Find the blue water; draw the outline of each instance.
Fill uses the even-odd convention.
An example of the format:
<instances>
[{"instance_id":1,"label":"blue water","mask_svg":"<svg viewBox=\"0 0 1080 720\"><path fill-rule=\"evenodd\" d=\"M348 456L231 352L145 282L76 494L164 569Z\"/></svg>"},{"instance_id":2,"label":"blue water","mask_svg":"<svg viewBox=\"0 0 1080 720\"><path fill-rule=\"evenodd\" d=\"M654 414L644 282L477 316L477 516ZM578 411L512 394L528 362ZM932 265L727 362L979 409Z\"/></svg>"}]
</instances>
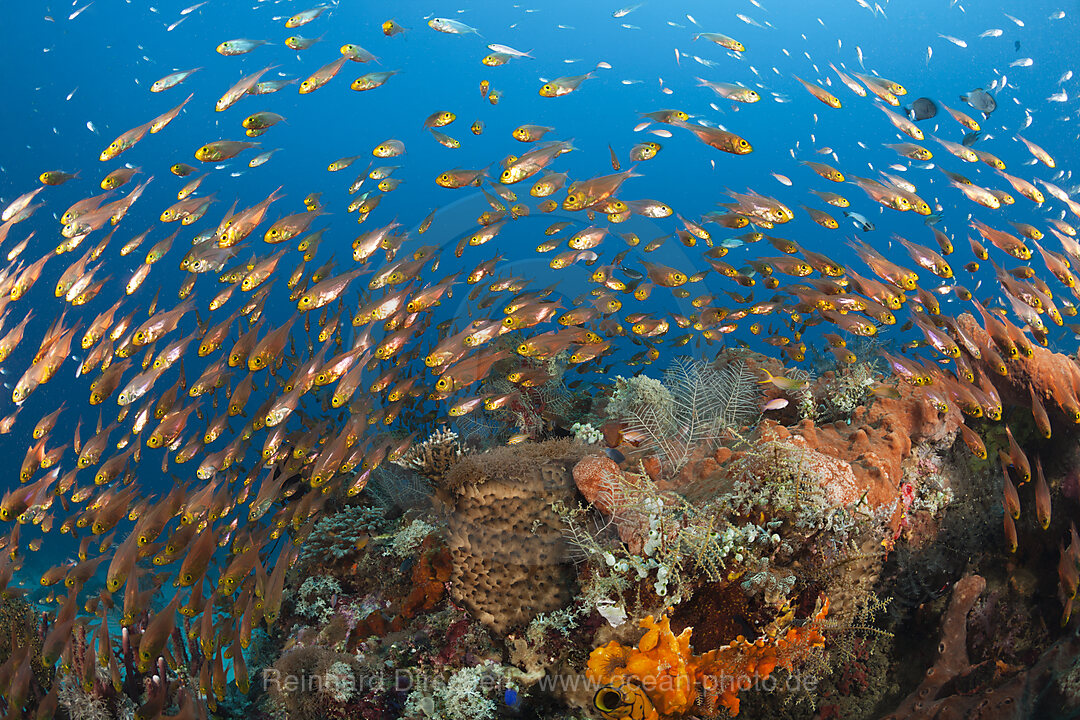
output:
<instances>
[{"instance_id":1,"label":"blue water","mask_svg":"<svg viewBox=\"0 0 1080 720\"><path fill-rule=\"evenodd\" d=\"M849 174L871 177L891 164L914 165L880 144L909 141L889 125L871 97L859 98L838 82L827 63L894 79L910 90L903 102L925 95L977 116L957 95L1007 76L980 147L1000 156L1014 176L1045 178L1069 190L1073 179L1037 164L1013 136L1029 112L1034 122L1022 135L1046 148L1065 172L1076 163L1075 99L1080 75L1059 86L1058 77L1077 66L1078 17L1069 7L1061 21L1048 18L1060 5L1046 2L949 4L943 0L907 0L886 5L887 18L849 2L682 3L678 10L655 0L616 20L617 4L564 2L447 4L400 2L388 10L346 1L306 27L288 31L283 21L305 4L210 1L170 32L186 3L97 0L71 21L79 5L15 3L5 8L4 109L0 114L0 197L5 203L34 187L43 170L81 171L80 179L43 191L46 207L14 229L0 252L36 232L22 258L29 264L61 241L55 218L79 198L99 193L99 179L125 162L143 169L133 182L155 179L125 219L104 257L111 282L90 305L68 310L66 324L86 323L113 303L151 245L178 229L156 221L186 181L169 174L169 165L184 161L210 173L199 194L217 193L217 202L203 220L183 229L173 248L117 316L138 308L138 323L160 288L159 310L173 305L183 275L176 266L196 232L215 225L233 200L248 208L282 185L285 198L272 206L268 220L303 210L303 197L318 191L328 213L313 226L328 228L311 269L335 257L337 273L352 267L350 243L357 234L397 219L407 230L440 207L430 233L405 245L443 244L443 262L430 281L503 254L501 273L529 277L537 288L558 282L564 306L591 288L584 265L555 272L535 249L549 223L571 219L576 230L588 224L580 213L538 213L508 224L496 239L456 260L451 250L488 206L474 189L439 189L433 178L448 168L484 168L530 148L511 138L510 131L525 122L556 127L547 139L572 139L576 149L551 166L579 179L610 173L609 144L623 161L634 142L658 141L664 149L623 186L619 197L659 199L693 221L728 200L723 191L753 189L791 206L797 219L771 232L846 263L858 262L844 241L856 229L806 189L840 192L878 227L860 237L901 264L913 266L892 233L937 249L922 216L882 209L855 186L827 183L797 160L827 161ZM969 203L934 169L895 172L916 184L921 197L943 209L942 229L955 239L954 270L977 297L997 296L988 266L974 278L964 273L969 215L1006 230L1005 219L1039 225L1065 208L1050 197L1042 209L1016 194L1017 204L997 212ZM73 378L78 361L69 360L55 379L32 394L3 445L17 467L38 417L67 402L50 448L70 438L80 417L84 441L92 433L100 411L85 404L90 378ZM32 308L35 314L23 343L5 363L0 417L15 411L7 392L28 365L46 328L66 307L50 293L57 278L89 245L50 261L30 296L11 305L5 330ZM226 112L214 113L214 101L239 78L273 64L269 74L302 79L338 56L339 45L357 42L380 58L379 64L347 64L333 81L311 95L300 96L294 84L273 95L246 97ZM632 131L641 112L674 107L746 137L755 151L739 158L707 147L676 127L670 140ZM195 161L194 150L211 140L243 138L242 119L265 109L288 119L258 139L262 149L281 148L266 165L248 169L249 150L218 169ZM393 176L405 180L361 226L346 211L348 185L372 164L402 166ZM958 142L966 131L942 111L935 120L921 123L935 162L988 187L1009 189L990 168L960 162L931 140L930 133ZM108 164L96 158L112 139L181 102L191 92L195 98L171 125ZM636 232L645 244L682 226L675 220L634 219L614 229L599 251L603 263L625 247L614 232ZM278 326L293 313L282 287L300 255L290 250L280 266L265 325ZM747 84L762 93L762 102L745 106L718 98L694 78ZM586 73L600 61L611 64L564 98L539 97L543 79ZM658 287L645 305L625 296L623 312L690 312L689 304ZM173 481L159 470L161 453L144 448L137 478L146 492L162 493ZM694 271L707 266L673 237L647 259ZM458 120L442 130L461 141L461 149L442 148L421 126L424 117L439 110L453 110ZM463 288L435 316L455 320L454 330L496 311L471 311ZM205 305L221 287L211 274L199 278L195 295L201 316L215 323L241 303L238 291L228 308L210 316ZM532 52L533 57L490 69L479 62L489 41ZM245 56L223 57L213 51L220 42L241 37L271 41ZM436 14L477 27L482 36L437 34L425 21ZM401 70L382 88L358 94L348 88L353 79L376 70ZM844 106L833 111L810 96L791 75L828 85ZM152 82L176 70L204 67L184 84L160 94L149 93ZM733 35L748 47L739 57L692 35L704 31ZM33 567L51 567L74 547L54 537L60 551L29 560L22 582L34 583ZM712 272L690 295L747 291ZM404 141L408 154L384 161L370 157L371 149L390 137ZM748 257L779 254L764 243L735 249L724 260L740 268ZM800 204L826 210L842 223L838 231L811 223ZM289 35L326 36L310 49L297 54L282 44ZM118 247L149 226L152 233L137 251L121 259ZM328 163L351 154L363 156L351 168L328 174ZM409 31L385 38L379 25L391 16ZM745 330L746 322L726 342L745 341L760 350L767 348ZM269 254L255 235L237 259ZM205 365L189 351L184 370L190 383ZM503 97L494 107L478 91L485 78ZM535 208L527 190L535 178L510 188ZM695 344L681 350L662 345L667 354L714 351ZM640 349L625 342L613 357L626 359ZM118 409L111 398L101 409L106 425ZM350 309L364 284L357 282L345 296ZM173 471L191 480L198 460ZM938 37L938 32L966 40L966 50ZM1062 88L1070 94L1065 104L1046 100ZM155 388L159 393L176 381L172 370ZM624 264L640 270L640 246ZM487 125L481 137L468 131L475 119ZM742 234L709 226L716 239ZM1001 38L978 38L989 28L1002 28ZM774 293L758 286L754 298L765 301ZM1029 68L1009 64L1027 56L1035 61ZM923 270L924 288L941 284ZM840 161L814 152L828 145ZM790 177L791 188L777 182L771 172ZM433 326L421 346L440 340ZM250 460L261 447L261 433L248 451ZM748 25L735 15L741 13L767 27ZM893 328L886 342L909 338ZM1068 339L1072 334L1052 327L1053 338ZM1024 20L1020 28L1004 12Z\"/></svg>"}]
</instances>

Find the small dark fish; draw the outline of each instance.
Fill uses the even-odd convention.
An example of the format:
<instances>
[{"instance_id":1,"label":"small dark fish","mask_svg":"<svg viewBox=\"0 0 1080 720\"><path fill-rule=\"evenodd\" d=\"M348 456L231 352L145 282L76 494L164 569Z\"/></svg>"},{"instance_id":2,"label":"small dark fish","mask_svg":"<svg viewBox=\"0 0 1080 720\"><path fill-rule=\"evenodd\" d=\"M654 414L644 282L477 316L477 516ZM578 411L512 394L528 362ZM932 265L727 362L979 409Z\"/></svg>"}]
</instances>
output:
<instances>
[{"instance_id":1,"label":"small dark fish","mask_svg":"<svg viewBox=\"0 0 1080 720\"><path fill-rule=\"evenodd\" d=\"M1017 39L1014 44L1015 51L1020 51L1021 47L1021 42Z\"/></svg>"},{"instance_id":2,"label":"small dark fish","mask_svg":"<svg viewBox=\"0 0 1080 720\"><path fill-rule=\"evenodd\" d=\"M960 95L960 100L966 103L973 108L988 115L998 108L995 99L982 88L976 88L968 93Z\"/></svg>"},{"instance_id":3,"label":"small dark fish","mask_svg":"<svg viewBox=\"0 0 1080 720\"><path fill-rule=\"evenodd\" d=\"M843 211L843 215L851 219L855 226L865 232L875 230L875 225L864 216L855 212Z\"/></svg>"},{"instance_id":4,"label":"small dark fish","mask_svg":"<svg viewBox=\"0 0 1080 720\"><path fill-rule=\"evenodd\" d=\"M982 136L985 131L975 131L965 134L962 140L962 145L969 147L973 146Z\"/></svg>"},{"instance_id":5,"label":"small dark fish","mask_svg":"<svg viewBox=\"0 0 1080 720\"><path fill-rule=\"evenodd\" d=\"M621 463L625 460L625 456L619 450L612 448L604 448L604 453L612 460L617 463Z\"/></svg>"},{"instance_id":6,"label":"small dark fish","mask_svg":"<svg viewBox=\"0 0 1080 720\"><path fill-rule=\"evenodd\" d=\"M924 224L931 227L940 223L943 218L943 213L934 213L929 215L924 218Z\"/></svg>"},{"instance_id":7,"label":"small dark fish","mask_svg":"<svg viewBox=\"0 0 1080 720\"><path fill-rule=\"evenodd\" d=\"M922 97L915 100L906 110L908 117L914 121L919 121L935 117L938 113L938 109L935 103L931 99Z\"/></svg>"}]
</instances>

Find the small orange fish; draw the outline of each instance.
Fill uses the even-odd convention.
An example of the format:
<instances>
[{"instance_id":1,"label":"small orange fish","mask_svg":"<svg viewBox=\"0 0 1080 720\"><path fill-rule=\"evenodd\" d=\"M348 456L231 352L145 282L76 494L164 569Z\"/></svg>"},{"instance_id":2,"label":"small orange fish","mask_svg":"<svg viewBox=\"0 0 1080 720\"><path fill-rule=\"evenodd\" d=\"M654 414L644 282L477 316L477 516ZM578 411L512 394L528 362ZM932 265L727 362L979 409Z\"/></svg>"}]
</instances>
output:
<instances>
[{"instance_id":1,"label":"small orange fish","mask_svg":"<svg viewBox=\"0 0 1080 720\"><path fill-rule=\"evenodd\" d=\"M1036 475L1035 494L1036 515L1042 529L1046 530L1049 526L1051 519L1051 502L1049 489L1042 469L1040 457L1036 457L1035 464Z\"/></svg>"},{"instance_id":2,"label":"small orange fish","mask_svg":"<svg viewBox=\"0 0 1080 720\"><path fill-rule=\"evenodd\" d=\"M841 101L825 89L815 84L810 83L804 80L797 75L793 75L811 94L823 103L835 109L841 108Z\"/></svg>"}]
</instances>

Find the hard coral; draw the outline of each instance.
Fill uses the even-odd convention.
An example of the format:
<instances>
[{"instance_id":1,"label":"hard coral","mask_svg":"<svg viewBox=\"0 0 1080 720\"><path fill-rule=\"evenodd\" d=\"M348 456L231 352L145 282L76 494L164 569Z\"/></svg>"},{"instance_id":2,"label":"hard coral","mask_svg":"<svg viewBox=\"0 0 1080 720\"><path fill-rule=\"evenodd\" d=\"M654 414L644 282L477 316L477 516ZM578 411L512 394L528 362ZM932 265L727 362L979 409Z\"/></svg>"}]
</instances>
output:
<instances>
[{"instance_id":1,"label":"hard coral","mask_svg":"<svg viewBox=\"0 0 1080 720\"><path fill-rule=\"evenodd\" d=\"M394 462L402 467L410 469L437 483L441 482L452 467L463 456L463 450L456 433L442 426L425 440L411 446L403 456Z\"/></svg>"},{"instance_id":2,"label":"hard coral","mask_svg":"<svg viewBox=\"0 0 1080 720\"><path fill-rule=\"evenodd\" d=\"M691 710L697 702L707 713L713 713L722 704L732 716L739 713L739 691L765 679L778 667L791 670L813 650L824 646L824 637L819 630L828 612L828 599L810 623L801 627L791 627L781 635L760 637L752 643L741 635L727 645L700 655L694 655L690 646L692 628L686 627L677 637L671 629L669 615L663 614L658 621L650 615L638 624L647 631L634 648L627 648L614 641L595 649L589 657L587 675L593 682L620 687L629 681L640 686L647 695L650 707L646 706L642 720L658 720L661 715L681 715Z\"/></svg>"}]
</instances>

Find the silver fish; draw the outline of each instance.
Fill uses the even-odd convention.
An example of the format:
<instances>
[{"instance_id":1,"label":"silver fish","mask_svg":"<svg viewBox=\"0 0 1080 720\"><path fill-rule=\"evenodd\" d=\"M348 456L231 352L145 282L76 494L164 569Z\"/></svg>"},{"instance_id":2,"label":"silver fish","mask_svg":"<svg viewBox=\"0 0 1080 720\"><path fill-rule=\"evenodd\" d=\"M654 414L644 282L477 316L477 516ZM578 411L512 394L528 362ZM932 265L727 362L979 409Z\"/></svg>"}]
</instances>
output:
<instances>
[{"instance_id":1,"label":"silver fish","mask_svg":"<svg viewBox=\"0 0 1080 720\"><path fill-rule=\"evenodd\" d=\"M479 36L481 34L476 29L461 22L446 18L432 18L428 23L429 27L440 32L450 34L475 34Z\"/></svg>"},{"instance_id":2,"label":"silver fish","mask_svg":"<svg viewBox=\"0 0 1080 720\"><path fill-rule=\"evenodd\" d=\"M875 225L871 222L863 215L859 213L845 210L842 215L851 219L855 226L865 232L875 230Z\"/></svg>"}]
</instances>

